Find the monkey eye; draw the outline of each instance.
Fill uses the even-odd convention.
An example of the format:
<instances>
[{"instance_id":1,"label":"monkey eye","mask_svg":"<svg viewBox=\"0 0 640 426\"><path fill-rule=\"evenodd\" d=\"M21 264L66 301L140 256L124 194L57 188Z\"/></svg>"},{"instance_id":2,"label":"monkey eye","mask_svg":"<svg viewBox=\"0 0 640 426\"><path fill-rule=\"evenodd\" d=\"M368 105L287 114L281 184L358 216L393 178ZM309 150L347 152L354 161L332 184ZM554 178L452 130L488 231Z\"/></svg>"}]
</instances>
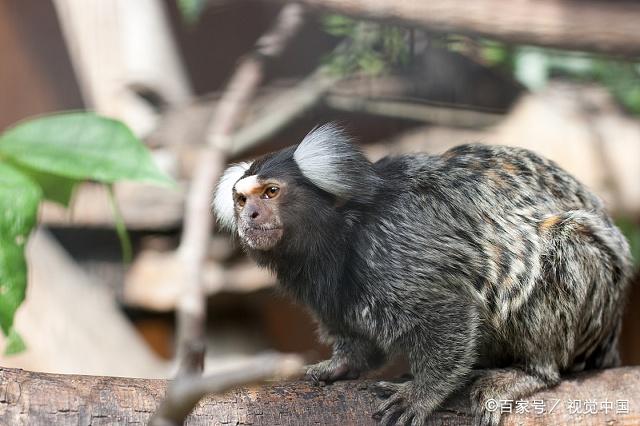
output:
<instances>
[{"instance_id":1,"label":"monkey eye","mask_svg":"<svg viewBox=\"0 0 640 426\"><path fill-rule=\"evenodd\" d=\"M245 204L247 199L245 195L239 194L236 199L237 204L241 207L244 207Z\"/></svg>"},{"instance_id":2,"label":"monkey eye","mask_svg":"<svg viewBox=\"0 0 640 426\"><path fill-rule=\"evenodd\" d=\"M263 194L263 197L266 198L273 198L277 196L279 192L280 188L276 186L271 186L267 188Z\"/></svg>"}]
</instances>

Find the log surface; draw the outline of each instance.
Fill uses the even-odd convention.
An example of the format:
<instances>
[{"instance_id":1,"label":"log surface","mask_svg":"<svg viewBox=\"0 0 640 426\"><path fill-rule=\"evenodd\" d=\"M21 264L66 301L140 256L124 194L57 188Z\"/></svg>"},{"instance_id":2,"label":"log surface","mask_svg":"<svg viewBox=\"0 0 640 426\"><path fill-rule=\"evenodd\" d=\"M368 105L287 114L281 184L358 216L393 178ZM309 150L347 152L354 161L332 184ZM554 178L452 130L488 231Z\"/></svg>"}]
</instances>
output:
<instances>
[{"instance_id":1,"label":"log surface","mask_svg":"<svg viewBox=\"0 0 640 426\"><path fill-rule=\"evenodd\" d=\"M128 424L135 423L146 424L165 393L167 384L166 380L47 374L14 369L0 368L0 424L13 425L65 425ZM372 381L346 381L325 387L317 387L304 382L284 382L243 388L221 395L209 396L202 400L187 420L187 425L237 424L274 425L340 424L345 425L368 425L376 423L370 417L378 401L369 387ZM595 425L640 425L640 366L614 369L587 373L570 377L553 389L536 394L528 399L529 414L508 414L505 425L566 424ZM429 424L473 425L464 391L460 392L429 420ZM566 403L577 400L582 402L582 414L570 414ZM545 415L534 414L533 401L544 401ZM627 401L628 414L618 413L617 401ZM596 402L596 413L588 413L588 401ZM602 404L607 400L613 405L606 414Z\"/></svg>"},{"instance_id":2,"label":"log surface","mask_svg":"<svg viewBox=\"0 0 640 426\"><path fill-rule=\"evenodd\" d=\"M433 31L462 33L487 37L512 43L531 44L557 48L570 49L634 56L640 54L640 33L638 27L640 20L640 3L631 1L565 0L523 0L515 1L493 0L402 1L380 0L298 0L304 4L313 8L328 9L340 13L374 19L389 20L417 26Z\"/></svg>"}]
</instances>

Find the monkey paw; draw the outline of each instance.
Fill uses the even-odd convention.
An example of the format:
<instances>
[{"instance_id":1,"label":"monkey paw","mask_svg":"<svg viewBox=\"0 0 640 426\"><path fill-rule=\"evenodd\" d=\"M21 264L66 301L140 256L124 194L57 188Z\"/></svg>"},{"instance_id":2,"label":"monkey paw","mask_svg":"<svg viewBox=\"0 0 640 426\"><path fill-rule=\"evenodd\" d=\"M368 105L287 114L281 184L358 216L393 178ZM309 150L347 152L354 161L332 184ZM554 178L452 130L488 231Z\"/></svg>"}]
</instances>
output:
<instances>
[{"instance_id":1,"label":"monkey paw","mask_svg":"<svg viewBox=\"0 0 640 426\"><path fill-rule=\"evenodd\" d=\"M481 393L477 392L472 392L471 399L471 403L475 419L475 424L482 426L498 426L502 417L501 412L501 407L499 401L495 399L487 397L483 397Z\"/></svg>"},{"instance_id":2,"label":"monkey paw","mask_svg":"<svg viewBox=\"0 0 640 426\"><path fill-rule=\"evenodd\" d=\"M432 405L428 403L428 399L420 396L420 392L415 387L413 382L398 383L386 382L379 382L373 387L377 394L387 399L379 405L373 417L379 419L381 425L400 425L421 426L425 424L428 417L433 410Z\"/></svg>"},{"instance_id":3,"label":"monkey paw","mask_svg":"<svg viewBox=\"0 0 640 426\"><path fill-rule=\"evenodd\" d=\"M316 385L324 383L329 384L338 380L347 380L359 378L360 371L354 368L350 367L346 360L332 358L332 359L323 361L313 365L309 366L305 375L306 379L311 381Z\"/></svg>"},{"instance_id":4,"label":"monkey paw","mask_svg":"<svg viewBox=\"0 0 640 426\"><path fill-rule=\"evenodd\" d=\"M486 409L482 409L475 412L475 422L480 426L499 426L501 418L501 413L498 411L491 411Z\"/></svg>"}]
</instances>

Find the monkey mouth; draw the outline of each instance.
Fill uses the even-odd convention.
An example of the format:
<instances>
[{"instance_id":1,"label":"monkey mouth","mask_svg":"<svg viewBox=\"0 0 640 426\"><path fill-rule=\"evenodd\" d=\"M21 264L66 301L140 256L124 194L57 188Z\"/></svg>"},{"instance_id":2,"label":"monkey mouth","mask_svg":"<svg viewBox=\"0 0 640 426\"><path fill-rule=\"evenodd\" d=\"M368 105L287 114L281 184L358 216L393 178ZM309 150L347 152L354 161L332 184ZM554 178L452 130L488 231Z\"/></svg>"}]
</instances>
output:
<instances>
[{"instance_id":1,"label":"monkey mouth","mask_svg":"<svg viewBox=\"0 0 640 426\"><path fill-rule=\"evenodd\" d=\"M271 226L249 226L248 229L259 231L270 231L279 230L283 229L281 227Z\"/></svg>"},{"instance_id":2,"label":"monkey mouth","mask_svg":"<svg viewBox=\"0 0 640 426\"><path fill-rule=\"evenodd\" d=\"M250 248L258 250L267 250L272 248L281 240L283 233L283 229L280 227L264 226L255 227L251 226L245 228L241 234L242 239Z\"/></svg>"},{"instance_id":3,"label":"monkey mouth","mask_svg":"<svg viewBox=\"0 0 640 426\"><path fill-rule=\"evenodd\" d=\"M281 227L248 227L245 232L245 233L249 234L258 235L276 235L283 232Z\"/></svg>"}]
</instances>

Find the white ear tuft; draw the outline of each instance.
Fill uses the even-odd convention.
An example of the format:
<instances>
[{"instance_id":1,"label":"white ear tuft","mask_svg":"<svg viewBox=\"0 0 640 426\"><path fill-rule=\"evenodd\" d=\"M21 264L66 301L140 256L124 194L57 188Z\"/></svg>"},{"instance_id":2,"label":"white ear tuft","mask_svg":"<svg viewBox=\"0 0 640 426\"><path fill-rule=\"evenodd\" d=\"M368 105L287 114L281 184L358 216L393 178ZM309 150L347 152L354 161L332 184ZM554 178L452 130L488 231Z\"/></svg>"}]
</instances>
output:
<instances>
[{"instance_id":1,"label":"white ear tuft","mask_svg":"<svg viewBox=\"0 0 640 426\"><path fill-rule=\"evenodd\" d=\"M379 180L373 169L372 165L356 147L352 145L346 133L334 123L327 123L311 131L298 146L293 155L294 159L304 176L319 188L340 198L347 199L358 198L364 201L371 196Z\"/></svg>"},{"instance_id":2,"label":"white ear tuft","mask_svg":"<svg viewBox=\"0 0 640 426\"><path fill-rule=\"evenodd\" d=\"M226 170L220 179L215 192L213 204L215 214L220 227L231 231L235 232L236 226L234 210L233 192L233 188L236 182L243 176L247 169L251 166L251 162L244 162L231 165Z\"/></svg>"}]
</instances>

